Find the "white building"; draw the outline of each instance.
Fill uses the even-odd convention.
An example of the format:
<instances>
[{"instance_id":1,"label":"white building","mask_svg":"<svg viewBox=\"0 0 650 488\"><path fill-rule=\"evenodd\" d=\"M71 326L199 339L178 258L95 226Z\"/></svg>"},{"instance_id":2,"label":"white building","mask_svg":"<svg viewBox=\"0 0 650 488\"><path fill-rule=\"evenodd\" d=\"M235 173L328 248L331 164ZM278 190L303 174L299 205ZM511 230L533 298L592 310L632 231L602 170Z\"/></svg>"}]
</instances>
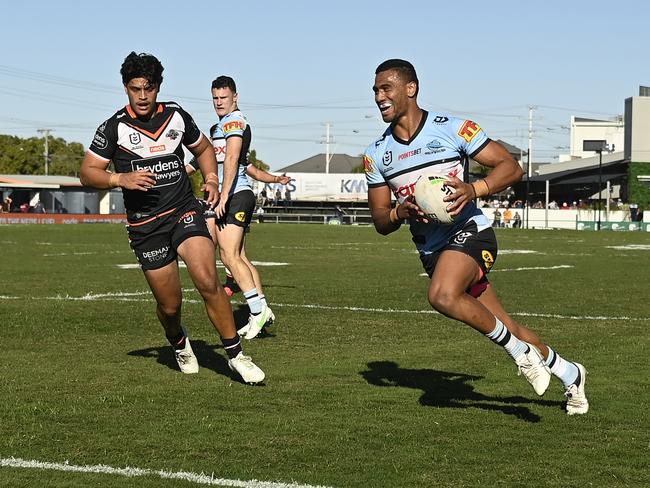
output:
<instances>
[{"instance_id":1,"label":"white building","mask_svg":"<svg viewBox=\"0 0 650 488\"><path fill-rule=\"evenodd\" d=\"M593 157L595 153L591 151L583 151L583 141L588 140L606 140L609 148L610 152L623 151L625 140L625 126L622 115L610 120L592 119L572 116L570 130L570 154L559 155L559 162L565 162L581 158Z\"/></svg>"}]
</instances>

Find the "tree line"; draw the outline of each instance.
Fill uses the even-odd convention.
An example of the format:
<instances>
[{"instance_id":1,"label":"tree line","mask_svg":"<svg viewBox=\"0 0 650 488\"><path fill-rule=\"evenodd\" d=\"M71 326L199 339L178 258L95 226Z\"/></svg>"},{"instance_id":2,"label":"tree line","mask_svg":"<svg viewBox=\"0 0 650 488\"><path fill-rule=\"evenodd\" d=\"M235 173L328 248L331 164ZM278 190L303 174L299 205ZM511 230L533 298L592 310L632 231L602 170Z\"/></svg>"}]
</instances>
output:
<instances>
[{"instance_id":1,"label":"tree line","mask_svg":"<svg viewBox=\"0 0 650 488\"><path fill-rule=\"evenodd\" d=\"M45 138L33 137L28 138L6 135L0 135L0 174L45 175ZM84 154L84 149L82 143L68 142L61 138L53 137L48 137L48 174L63 176L77 176Z\"/></svg>"},{"instance_id":2,"label":"tree line","mask_svg":"<svg viewBox=\"0 0 650 488\"><path fill-rule=\"evenodd\" d=\"M0 174L45 175L45 137L38 137L23 138L15 136L0 134ZM77 142L68 142L62 138L54 137L48 137L48 175L78 177L79 170L85 151L83 145ZM268 170L269 166L257 157L256 152L253 148L250 152L249 158L250 162L260 169Z\"/></svg>"}]
</instances>

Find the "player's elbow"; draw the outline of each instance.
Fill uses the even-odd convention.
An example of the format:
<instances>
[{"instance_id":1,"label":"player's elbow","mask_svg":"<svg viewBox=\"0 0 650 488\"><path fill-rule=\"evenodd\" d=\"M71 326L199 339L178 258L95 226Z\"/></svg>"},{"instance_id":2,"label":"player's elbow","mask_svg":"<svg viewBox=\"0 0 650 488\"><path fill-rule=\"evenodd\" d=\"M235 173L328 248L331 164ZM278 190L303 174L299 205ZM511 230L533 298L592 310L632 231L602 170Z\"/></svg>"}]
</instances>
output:
<instances>
[{"instance_id":1,"label":"player's elbow","mask_svg":"<svg viewBox=\"0 0 650 488\"><path fill-rule=\"evenodd\" d=\"M394 229L390 229L386 226L374 219L373 223L376 230L379 234L383 235L387 235L391 233Z\"/></svg>"},{"instance_id":2,"label":"player's elbow","mask_svg":"<svg viewBox=\"0 0 650 488\"><path fill-rule=\"evenodd\" d=\"M518 165L520 164L515 163L515 166L513 170L513 183L515 183L521 181L524 175L524 170Z\"/></svg>"},{"instance_id":3,"label":"player's elbow","mask_svg":"<svg viewBox=\"0 0 650 488\"><path fill-rule=\"evenodd\" d=\"M92 186L88 177L87 170L82 166L80 170L79 179L83 187L84 186Z\"/></svg>"}]
</instances>

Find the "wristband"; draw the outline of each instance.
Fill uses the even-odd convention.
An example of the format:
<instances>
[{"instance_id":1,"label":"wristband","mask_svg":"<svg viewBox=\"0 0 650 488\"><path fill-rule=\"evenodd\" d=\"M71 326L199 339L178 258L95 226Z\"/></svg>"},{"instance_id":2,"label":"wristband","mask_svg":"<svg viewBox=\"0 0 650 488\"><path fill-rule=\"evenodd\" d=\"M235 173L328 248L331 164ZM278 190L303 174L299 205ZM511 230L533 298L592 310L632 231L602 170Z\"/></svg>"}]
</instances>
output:
<instances>
[{"instance_id":1,"label":"wristband","mask_svg":"<svg viewBox=\"0 0 650 488\"><path fill-rule=\"evenodd\" d=\"M120 183L121 174L119 173L110 173L109 178L109 187L113 188L118 187L120 186L119 181Z\"/></svg>"},{"instance_id":2,"label":"wristband","mask_svg":"<svg viewBox=\"0 0 650 488\"><path fill-rule=\"evenodd\" d=\"M485 179L481 179L476 181L471 184L473 188L476 198L490 195L490 189Z\"/></svg>"},{"instance_id":3,"label":"wristband","mask_svg":"<svg viewBox=\"0 0 650 488\"><path fill-rule=\"evenodd\" d=\"M399 206L399 202L395 207L390 210L389 215L389 219L392 224L396 224L400 223L401 220L398 215L397 210Z\"/></svg>"}]
</instances>

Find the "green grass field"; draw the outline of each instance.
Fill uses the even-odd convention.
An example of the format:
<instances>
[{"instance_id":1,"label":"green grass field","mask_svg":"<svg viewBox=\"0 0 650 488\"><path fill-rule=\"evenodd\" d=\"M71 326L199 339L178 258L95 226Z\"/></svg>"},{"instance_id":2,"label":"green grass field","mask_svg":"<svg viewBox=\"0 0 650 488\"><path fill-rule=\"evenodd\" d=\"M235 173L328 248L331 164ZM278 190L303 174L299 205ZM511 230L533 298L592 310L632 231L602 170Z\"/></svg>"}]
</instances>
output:
<instances>
[{"instance_id":1,"label":"green grass field","mask_svg":"<svg viewBox=\"0 0 650 488\"><path fill-rule=\"evenodd\" d=\"M118 264L135 264L122 225L0 226L2 286L0 293L1 353L0 368L0 487L190 487L210 482L200 472L222 479L212 485L251 488L305 486L349 487L582 486L625 487L650 485L649 295L650 233L498 230L501 253L491 277L508 311L535 330L563 356L583 362L589 371L587 387L591 408L586 416L569 417L562 411L562 384L555 379L543 399L536 396L505 353L480 334L431 311L426 300L427 283L406 229L384 238L368 227L256 224L246 246L254 261L289 264L259 267L277 320L268 336L245 343L245 349L267 373L266 385L252 388L231 378L218 337L208 322L199 297L183 269L185 293L184 318L202 369L197 376L181 375L154 314L154 303L139 269L121 269ZM139 477L125 477L122 472L91 472L97 466L140 468ZM244 320L247 313L240 293L232 303L238 320ZM160 478L157 471L195 473L185 480ZM66 462L81 471L63 471Z\"/></svg>"}]
</instances>

